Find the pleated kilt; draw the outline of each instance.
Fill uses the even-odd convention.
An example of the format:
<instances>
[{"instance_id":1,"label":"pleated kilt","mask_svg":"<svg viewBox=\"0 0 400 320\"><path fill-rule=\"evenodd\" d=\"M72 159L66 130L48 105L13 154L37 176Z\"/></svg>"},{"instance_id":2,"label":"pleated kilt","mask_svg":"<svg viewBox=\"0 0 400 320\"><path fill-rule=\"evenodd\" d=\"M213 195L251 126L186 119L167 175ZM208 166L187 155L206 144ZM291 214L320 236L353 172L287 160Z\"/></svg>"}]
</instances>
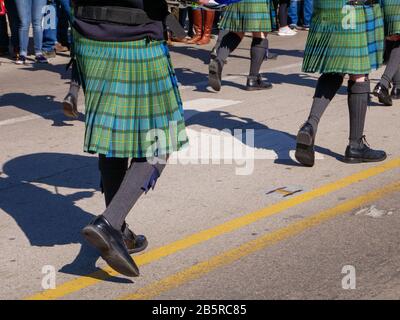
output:
<instances>
[{"instance_id":1,"label":"pleated kilt","mask_svg":"<svg viewBox=\"0 0 400 320\"><path fill-rule=\"evenodd\" d=\"M383 2L383 6L385 25L385 34L388 36L399 34L400 34L400 0L382 0Z\"/></svg>"},{"instance_id":2,"label":"pleated kilt","mask_svg":"<svg viewBox=\"0 0 400 320\"><path fill-rule=\"evenodd\" d=\"M151 41L147 39L127 42L109 42L89 40L74 30L74 48L85 96L86 126L84 148L85 152L103 154L109 157L128 158L142 158L169 154L178 150L187 143L183 113L182 102L178 89L177 80L170 59L168 48L164 41Z\"/></svg>"},{"instance_id":3,"label":"pleated kilt","mask_svg":"<svg viewBox=\"0 0 400 320\"><path fill-rule=\"evenodd\" d=\"M268 32L272 31L271 18L270 0L245 0L228 6L220 23L220 28L223 29L236 32Z\"/></svg>"},{"instance_id":4,"label":"pleated kilt","mask_svg":"<svg viewBox=\"0 0 400 320\"><path fill-rule=\"evenodd\" d=\"M314 0L315 9L306 45L303 66L303 71L307 72L355 74L368 74L373 70L378 68L383 64L384 41L384 26L382 10L379 4L371 6L346 6L347 0Z\"/></svg>"}]
</instances>

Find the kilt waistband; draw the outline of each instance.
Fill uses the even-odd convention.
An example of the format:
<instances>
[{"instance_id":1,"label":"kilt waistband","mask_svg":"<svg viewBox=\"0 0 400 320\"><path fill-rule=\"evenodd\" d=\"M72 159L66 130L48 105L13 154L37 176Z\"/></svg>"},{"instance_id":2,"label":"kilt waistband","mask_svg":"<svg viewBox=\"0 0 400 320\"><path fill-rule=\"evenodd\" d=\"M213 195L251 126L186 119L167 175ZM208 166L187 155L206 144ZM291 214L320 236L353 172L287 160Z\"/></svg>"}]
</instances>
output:
<instances>
[{"instance_id":1,"label":"kilt waistband","mask_svg":"<svg viewBox=\"0 0 400 320\"><path fill-rule=\"evenodd\" d=\"M368 5L372 5L380 3L380 1L378 0L350 0L346 3L349 5L355 6Z\"/></svg>"}]
</instances>

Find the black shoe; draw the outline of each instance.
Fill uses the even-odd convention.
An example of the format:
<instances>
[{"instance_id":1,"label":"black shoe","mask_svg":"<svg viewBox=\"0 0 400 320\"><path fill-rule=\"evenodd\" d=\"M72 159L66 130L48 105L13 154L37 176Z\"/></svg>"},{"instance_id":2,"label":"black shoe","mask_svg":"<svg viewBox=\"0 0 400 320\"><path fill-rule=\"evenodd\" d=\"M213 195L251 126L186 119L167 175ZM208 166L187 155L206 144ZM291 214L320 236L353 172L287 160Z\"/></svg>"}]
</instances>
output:
<instances>
[{"instance_id":1,"label":"black shoe","mask_svg":"<svg viewBox=\"0 0 400 320\"><path fill-rule=\"evenodd\" d=\"M222 69L223 67L219 60L214 59L210 61L209 68L209 85L216 91L220 91L221 89L221 81Z\"/></svg>"},{"instance_id":2,"label":"black shoe","mask_svg":"<svg viewBox=\"0 0 400 320\"><path fill-rule=\"evenodd\" d=\"M373 92L374 96L378 97L379 101L380 102L384 104L386 106L392 106L393 104L391 96L389 94L389 90L385 87L378 83L374 89Z\"/></svg>"},{"instance_id":3,"label":"black shoe","mask_svg":"<svg viewBox=\"0 0 400 320\"><path fill-rule=\"evenodd\" d=\"M43 54L39 54L37 55L36 55L35 59L36 63L44 64L48 64L48 60L47 59Z\"/></svg>"},{"instance_id":4,"label":"black shoe","mask_svg":"<svg viewBox=\"0 0 400 320\"><path fill-rule=\"evenodd\" d=\"M148 244L148 242L145 236L143 235L137 235L132 231L130 230L128 225L126 223L124 227L128 229L122 231L124 241L129 253L130 254L137 253L143 251L147 248Z\"/></svg>"},{"instance_id":5,"label":"black shoe","mask_svg":"<svg viewBox=\"0 0 400 320\"><path fill-rule=\"evenodd\" d=\"M248 76L247 80L246 89L248 91L263 90L270 89L273 87L272 83L263 81L261 75L257 75L259 76Z\"/></svg>"},{"instance_id":6,"label":"black shoe","mask_svg":"<svg viewBox=\"0 0 400 320\"><path fill-rule=\"evenodd\" d=\"M391 94L391 98L396 100L400 99L400 88L396 87L395 86L392 90Z\"/></svg>"},{"instance_id":7,"label":"black shoe","mask_svg":"<svg viewBox=\"0 0 400 320\"><path fill-rule=\"evenodd\" d=\"M314 166L315 162L315 149L314 151L315 133L313 128L310 123L306 122L301 128L298 133L297 138L295 157L297 161L306 166L310 167Z\"/></svg>"},{"instance_id":8,"label":"black shoe","mask_svg":"<svg viewBox=\"0 0 400 320\"><path fill-rule=\"evenodd\" d=\"M126 246L121 232L113 228L110 224L103 216L99 216L81 231L86 240L98 250L99 250L102 257L113 269L124 275L131 277L139 276L139 269L130 255Z\"/></svg>"},{"instance_id":9,"label":"black shoe","mask_svg":"<svg viewBox=\"0 0 400 320\"><path fill-rule=\"evenodd\" d=\"M364 135L360 141L360 145L356 147L348 146L345 153L344 162L349 163L377 162L384 161L387 157L385 151L371 149L365 139Z\"/></svg>"}]
</instances>

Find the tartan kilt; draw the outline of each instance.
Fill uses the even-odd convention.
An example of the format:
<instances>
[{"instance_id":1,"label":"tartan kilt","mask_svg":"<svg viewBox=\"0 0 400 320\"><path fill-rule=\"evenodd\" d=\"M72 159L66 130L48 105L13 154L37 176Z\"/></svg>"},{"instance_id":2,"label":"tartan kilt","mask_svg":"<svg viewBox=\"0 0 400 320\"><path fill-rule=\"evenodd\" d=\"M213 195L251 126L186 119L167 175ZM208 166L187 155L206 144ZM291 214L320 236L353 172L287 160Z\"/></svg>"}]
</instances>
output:
<instances>
[{"instance_id":1,"label":"tartan kilt","mask_svg":"<svg viewBox=\"0 0 400 320\"><path fill-rule=\"evenodd\" d=\"M388 36L397 35L395 34L400 34L400 0L383 0L383 6L385 25L385 34Z\"/></svg>"},{"instance_id":2,"label":"tartan kilt","mask_svg":"<svg viewBox=\"0 0 400 320\"><path fill-rule=\"evenodd\" d=\"M186 135L182 103L174 70L171 63L168 49L165 41L153 41L146 39L136 41L120 42L112 42L98 41L87 39L74 30L73 32L75 53L85 95L86 128L84 146L84 152L104 154L108 157L127 158L142 158L166 155L178 150L189 141Z\"/></svg>"},{"instance_id":3,"label":"tartan kilt","mask_svg":"<svg viewBox=\"0 0 400 320\"><path fill-rule=\"evenodd\" d=\"M384 25L382 11L379 4L371 6L348 6L348 11L342 11L347 1L329 0L315 0L315 9L306 45L303 66L303 71L307 72L355 74L368 74L373 70L378 68L383 64L384 41Z\"/></svg>"},{"instance_id":4,"label":"tartan kilt","mask_svg":"<svg viewBox=\"0 0 400 320\"><path fill-rule=\"evenodd\" d=\"M272 32L272 26L270 6L270 0L244 0L240 2L230 5L226 9L224 15L219 25L220 29L236 32Z\"/></svg>"}]
</instances>

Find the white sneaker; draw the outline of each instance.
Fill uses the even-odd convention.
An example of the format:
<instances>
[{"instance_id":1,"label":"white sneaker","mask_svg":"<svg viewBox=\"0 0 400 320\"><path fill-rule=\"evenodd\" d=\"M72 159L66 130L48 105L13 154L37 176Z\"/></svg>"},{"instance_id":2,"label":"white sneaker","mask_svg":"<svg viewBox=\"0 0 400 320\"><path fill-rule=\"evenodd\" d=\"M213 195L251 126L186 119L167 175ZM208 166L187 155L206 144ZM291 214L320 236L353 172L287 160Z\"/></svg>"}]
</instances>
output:
<instances>
[{"instance_id":1,"label":"white sneaker","mask_svg":"<svg viewBox=\"0 0 400 320\"><path fill-rule=\"evenodd\" d=\"M278 32L278 35L281 36L293 36L297 34L298 33L290 28L291 27L285 26L287 27L280 28Z\"/></svg>"}]
</instances>

